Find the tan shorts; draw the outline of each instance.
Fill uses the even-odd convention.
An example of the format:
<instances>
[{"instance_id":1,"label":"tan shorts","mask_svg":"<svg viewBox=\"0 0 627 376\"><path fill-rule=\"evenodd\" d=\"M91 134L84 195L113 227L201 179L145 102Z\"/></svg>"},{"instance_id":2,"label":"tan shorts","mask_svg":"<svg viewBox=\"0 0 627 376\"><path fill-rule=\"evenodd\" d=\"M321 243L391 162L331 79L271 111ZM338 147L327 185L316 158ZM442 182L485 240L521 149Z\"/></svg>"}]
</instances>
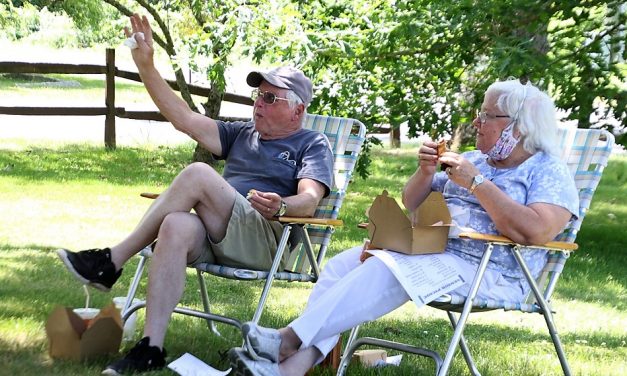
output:
<instances>
[{"instance_id":1,"label":"tan shorts","mask_svg":"<svg viewBox=\"0 0 627 376\"><path fill-rule=\"evenodd\" d=\"M208 250L190 265L191 266L201 263L213 263L227 266L261 270L266 270L270 268L284 227L277 221L270 221L266 219L252 207L246 198L237 193L225 236L221 241L216 243L208 236L209 245ZM282 262L279 271L283 268L290 253L286 251L282 258Z\"/></svg>"}]
</instances>

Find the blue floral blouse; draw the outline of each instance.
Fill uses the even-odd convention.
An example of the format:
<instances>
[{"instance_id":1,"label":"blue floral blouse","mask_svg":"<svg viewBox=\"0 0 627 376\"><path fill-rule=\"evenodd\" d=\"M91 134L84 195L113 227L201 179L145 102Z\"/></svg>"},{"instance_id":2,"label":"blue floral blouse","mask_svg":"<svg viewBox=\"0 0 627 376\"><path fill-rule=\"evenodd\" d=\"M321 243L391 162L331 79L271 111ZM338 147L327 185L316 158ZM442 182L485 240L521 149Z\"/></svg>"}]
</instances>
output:
<instances>
[{"instance_id":1,"label":"blue floral blouse","mask_svg":"<svg viewBox=\"0 0 627 376\"><path fill-rule=\"evenodd\" d=\"M500 169L490 166L487 162L487 156L478 150L462 153L464 157L475 165L483 176L491 181L510 197L522 205L529 205L533 203L548 203L560 206L568 210L576 217L578 212L578 194L572 177L566 165L557 158L543 152L538 152L516 167ZM442 192L454 223L461 227L466 227L485 234L498 234L494 224L475 196L469 193L468 189L461 187L449 179L443 171L435 174L431 190ZM495 245L488 267L497 271L507 278L519 279L525 291L528 290L528 284L524 281L524 277L508 247ZM446 250L478 266L486 245L479 241L462 240L458 238L450 238ZM537 277L547 260L547 251L537 249L525 250L522 254L533 275Z\"/></svg>"}]
</instances>

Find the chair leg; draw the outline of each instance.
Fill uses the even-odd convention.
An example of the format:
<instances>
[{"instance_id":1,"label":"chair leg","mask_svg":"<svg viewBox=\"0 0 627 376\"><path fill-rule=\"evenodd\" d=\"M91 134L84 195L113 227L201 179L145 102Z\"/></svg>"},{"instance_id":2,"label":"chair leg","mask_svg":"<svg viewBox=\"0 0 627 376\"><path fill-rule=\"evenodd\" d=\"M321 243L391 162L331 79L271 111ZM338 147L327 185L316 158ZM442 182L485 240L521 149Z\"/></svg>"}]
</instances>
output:
<instances>
[{"instance_id":1,"label":"chair leg","mask_svg":"<svg viewBox=\"0 0 627 376\"><path fill-rule=\"evenodd\" d=\"M493 249L492 243L489 243L485 251L477 270L463 308L456 326L443 363L438 373L438 376L445 375L447 374L452 363L453 357L460 341L469 315L472 309L473 304L488 263Z\"/></svg>"},{"instance_id":2,"label":"chair leg","mask_svg":"<svg viewBox=\"0 0 627 376\"><path fill-rule=\"evenodd\" d=\"M354 342L357 338L360 326L358 325L352 328L347 341L346 347L342 354L340 363L337 370L337 376L343 376L349 364L352 357L352 350L349 355L348 351L352 346ZM354 352L354 347L353 350Z\"/></svg>"},{"instance_id":3,"label":"chair leg","mask_svg":"<svg viewBox=\"0 0 627 376\"><path fill-rule=\"evenodd\" d=\"M143 252L150 252L149 245L148 249L141 250L142 253L136 269L135 273L128 290L124 307L122 311L122 316L125 315L132 304L134 298L135 298L137 291L148 257L147 255L143 254Z\"/></svg>"},{"instance_id":4,"label":"chair leg","mask_svg":"<svg viewBox=\"0 0 627 376\"><path fill-rule=\"evenodd\" d=\"M204 312L211 315L211 312L208 293L206 288L206 284L203 272L197 269L197 273L198 281L200 288L200 293L203 305ZM207 319L207 324L210 330L217 336L221 337L222 335L217 328L213 320Z\"/></svg>"},{"instance_id":5,"label":"chair leg","mask_svg":"<svg viewBox=\"0 0 627 376\"><path fill-rule=\"evenodd\" d=\"M470 373L476 376L480 376L480 372L479 372L473 359L463 333L460 338L460 343L459 343L462 353L467 364L469 368ZM455 330L457 326L457 321L455 315L451 312L447 310L447 314L451 323L453 330Z\"/></svg>"},{"instance_id":6,"label":"chair leg","mask_svg":"<svg viewBox=\"0 0 627 376\"><path fill-rule=\"evenodd\" d=\"M357 338L359 326L352 328L346 347L343 353L341 361L336 374L338 376L343 376L352 358L354 352L362 345L374 345L372 346L387 348L410 353L417 355L431 358L435 364L436 373L441 369L442 363L442 359L438 353L429 349L421 348L401 343L368 337Z\"/></svg>"},{"instance_id":7,"label":"chair leg","mask_svg":"<svg viewBox=\"0 0 627 376\"><path fill-rule=\"evenodd\" d=\"M265 307L265 304L277 271L282 259L282 255L287 247L290 234L292 229L292 225L286 225L283 230L272 265L262 291L257 308L253 316L252 321L258 323Z\"/></svg>"},{"instance_id":8,"label":"chair leg","mask_svg":"<svg viewBox=\"0 0 627 376\"><path fill-rule=\"evenodd\" d=\"M572 375L570 369L559 335L555 326L550 306L539 289L520 252L519 247L514 247L512 251L524 274L536 298L537 303L539 304L542 310L542 314L544 317L562 368L564 375L568 376Z\"/></svg>"}]
</instances>

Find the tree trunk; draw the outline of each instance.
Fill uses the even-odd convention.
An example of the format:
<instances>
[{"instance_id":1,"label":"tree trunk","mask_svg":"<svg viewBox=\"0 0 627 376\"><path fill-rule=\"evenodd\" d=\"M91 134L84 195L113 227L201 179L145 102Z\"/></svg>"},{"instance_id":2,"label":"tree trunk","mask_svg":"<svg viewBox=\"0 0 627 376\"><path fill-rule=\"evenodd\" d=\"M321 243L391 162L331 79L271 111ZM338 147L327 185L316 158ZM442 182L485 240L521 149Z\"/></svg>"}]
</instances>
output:
<instances>
[{"instance_id":1,"label":"tree trunk","mask_svg":"<svg viewBox=\"0 0 627 376\"><path fill-rule=\"evenodd\" d=\"M466 124L461 124L454 129L452 140L450 147L451 151L459 151L462 145L474 145L475 141L475 129L472 123L464 123Z\"/></svg>"},{"instance_id":2,"label":"tree trunk","mask_svg":"<svg viewBox=\"0 0 627 376\"><path fill-rule=\"evenodd\" d=\"M390 131L390 148L400 148L401 146L401 136L400 127L392 127Z\"/></svg>"},{"instance_id":3,"label":"tree trunk","mask_svg":"<svg viewBox=\"0 0 627 376\"><path fill-rule=\"evenodd\" d=\"M207 98L207 102L203 104L205 112L205 116L215 119L218 117L220 110L223 94L218 92L212 87L210 93ZM209 151L204 148L199 144L197 144L193 155L193 162L203 162L213 166L217 165L217 161Z\"/></svg>"}]
</instances>

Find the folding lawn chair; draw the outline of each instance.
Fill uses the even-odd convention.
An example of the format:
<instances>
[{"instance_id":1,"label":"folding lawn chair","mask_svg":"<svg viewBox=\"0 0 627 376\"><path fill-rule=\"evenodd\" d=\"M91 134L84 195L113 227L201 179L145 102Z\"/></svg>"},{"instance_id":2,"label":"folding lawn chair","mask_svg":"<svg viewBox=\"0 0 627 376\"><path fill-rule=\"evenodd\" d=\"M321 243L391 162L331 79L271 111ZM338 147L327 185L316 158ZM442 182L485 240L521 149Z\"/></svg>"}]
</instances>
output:
<instances>
[{"instance_id":1,"label":"folding lawn chair","mask_svg":"<svg viewBox=\"0 0 627 376\"><path fill-rule=\"evenodd\" d=\"M274 280L307 282L316 283L320 270L320 265L323 260L335 226L340 226L343 222L337 218L362 145L365 138L366 128L362 123L353 119L308 114L304 128L320 131L328 138L334 157L333 175L334 179L332 190L328 196L322 199L312 218L302 218L282 217L278 220L285 224L272 265L270 270L254 270L234 268L215 264L198 264L196 268L204 311L178 306L173 312L206 319L211 329L215 334L220 335L215 325L215 321L241 328L242 321L211 312L209 300L205 282L204 273L236 280L266 280L252 321L258 322L261 316L269 293ZM125 320L135 311L146 306L144 302L132 304L147 260L153 252L150 246L140 252L140 260L128 291L126 304L123 310L123 319ZM288 246L288 239L295 234L302 243L291 252L286 270L278 270L281 259ZM155 194L141 194L145 197L156 198Z\"/></svg>"},{"instance_id":2,"label":"folding lawn chair","mask_svg":"<svg viewBox=\"0 0 627 376\"><path fill-rule=\"evenodd\" d=\"M468 316L472 312L480 312L498 309L543 314L546 324L565 375L571 374L558 333L554 323L550 301L565 263L571 252L578 248L574 241L608 160L614 141L613 135L605 130L568 128L559 130L560 145L562 152L561 157L568 165L579 193L579 219L570 222L557 241L538 246L525 246L515 243L504 237L472 233L459 235L469 239L482 240L486 242L486 250L479 265L477 273L466 298L448 295L441 296L428 305L435 308L446 311L454 331L444 361L436 351L405 344L369 337L358 338L359 326L352 329L336 375L343 375L354 352L360 346L366 344L393 349L431 358L435 363L437 375L447 375L458 345L473 376L480 374L472 358L463 333ZM490 257L493 245L510 245L513 254L531 287L531 291L523 301L499 301L475 298ZM533 278L521 254L527 248L542 248L550 251L548 261L537 280ZM459 317L452 312L460 313Z\"/></svg>"}]
</instances>

